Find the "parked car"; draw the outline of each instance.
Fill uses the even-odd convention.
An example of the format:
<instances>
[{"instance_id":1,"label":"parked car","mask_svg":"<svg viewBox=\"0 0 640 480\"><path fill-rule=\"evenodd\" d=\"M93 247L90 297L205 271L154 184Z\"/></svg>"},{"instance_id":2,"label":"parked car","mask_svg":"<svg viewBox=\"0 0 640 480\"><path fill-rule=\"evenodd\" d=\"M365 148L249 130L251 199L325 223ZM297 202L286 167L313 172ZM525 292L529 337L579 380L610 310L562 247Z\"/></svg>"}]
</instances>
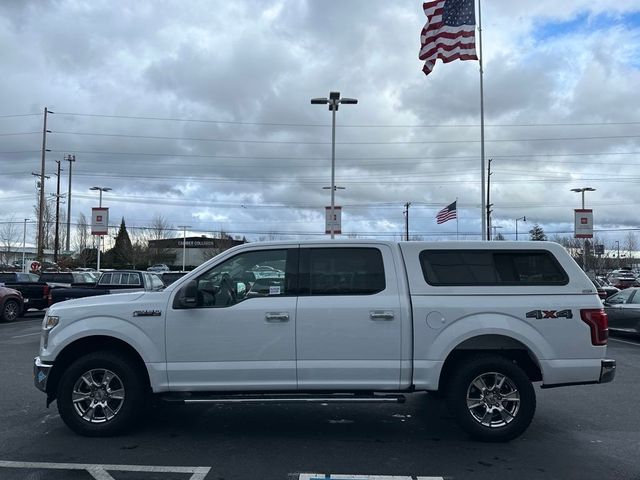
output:
<instances>
[{"instance_id":1,"label":"parked car","mask_svg":"<svg viewBox=\"0 0 640 480\"><path fill-rule=\"evenodd\" d=\"M55 288L51 290L49 300L49 305L68 300L117 293L143 291L157 291L161 290L166 286L155 272L128 270L114 271L104 272L95 284L73 285L67 288Z\"/></svg>"},{"instance_id":2,"label":"parked car","mask_svg":"<svg viewBox=\"0 0 640 480\"><path fill-rule=\"evenodd\" d=\"M603 299L605 299L619 292L620 289L610 284L605 280L600 277L596 277L596 278L592 280L594 284L598 289L600 297ZM600 295L600 291L604 292L604 296Z\"/></svg>"},{"instance_id":3,"label":"parked car","mask_svg":"<svg viewBox=\"0 0 640 480\"><path fill-rule=\"evenodd\" d=\"M636 287L631 287L623 290L605 300L604 307L609 319L609 330L635 334L640 334L640 288Z\"/></svg>"},{"instance_id":4,"label":"parked car","mask_svg":"<svg viewBox=\"0 0 640 480\"><path fill-rule=\"evenodd\" d=\"M24 307L25 311L31 308L42 310L47 308L50 288L48 284L40 281L38 275L33 273L11 272L2 272L0 275L0 284L19 291L23 297Z\"/></svg>"},{"instance_id":5,"label":"parked car","mask_svg":"<svg viewBox=\"0 0 640 480\"><path fill-rule=\"evenodd\" d=\"M17 319L23 313L23 298L21 293L14 289L0 286L0 319L4 322L11 322Z\"/></svg>"},{"instance_id":6,"label":"parked car","mask_svg":"<svg viewBox=\"0 0 640 480\"><path fill-rule=\"evenodd\" d=\"M168 271L170 270L168 266L164 264L156 264L152 266L147 268L147 271L162 272Z\"/></svg>"},{"instance_id":7,"label":"parked car","mask_svg":"<svg viewBox=\"0 0 640 480\"><path fill-rule=\"evenodd\" d=\"M167 286L182 277L189 272L183 271L167 271L163 272L156 272L161 279L165 286Z\"/></svg>"},{"instance_id":8,"label":"parked car","mask_svg":"<svg viewBox=\"0 0 640 480\"><path fill-rule=\"evenodd\" d=\"M69 287L73 284L85 284L90 285L96 283L94 276L87 272L43 272L40 276L40 281L46 283L51 287Z\"/></svg>"},{"instance_id":9,"label":"parked car","mask_svg":"<svg viewBox=\"0 0 640 480\"><path fill-rule=\"evenodd\" d=\"M612 285L621 290L627 288L636 286L640 286L634 274L629 270L625 270L621 269L619 270L615 270L607 275L607 281Z\"/></svg>"}]
</instances>

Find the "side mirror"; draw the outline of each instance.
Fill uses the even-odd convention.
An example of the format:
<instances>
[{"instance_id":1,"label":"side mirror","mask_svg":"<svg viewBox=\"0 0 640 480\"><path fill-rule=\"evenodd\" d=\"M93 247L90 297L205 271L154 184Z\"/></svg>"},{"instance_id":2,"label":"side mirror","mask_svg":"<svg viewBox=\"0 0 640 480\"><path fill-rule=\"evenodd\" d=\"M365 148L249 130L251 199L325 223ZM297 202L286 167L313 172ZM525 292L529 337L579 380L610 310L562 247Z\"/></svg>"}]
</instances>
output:
<instances>
[{"instance_id":1,"label":"side mirror","mask_svg":"<svg viewBox=\"0 0 640 480\"><path fill-rule=\"evenodd\" d=\"M186 284L180 291L178 295L179 303L182 308L192 308L197 306L198 288L197 282L194 279Z\"/></svg>"}]
</instances>

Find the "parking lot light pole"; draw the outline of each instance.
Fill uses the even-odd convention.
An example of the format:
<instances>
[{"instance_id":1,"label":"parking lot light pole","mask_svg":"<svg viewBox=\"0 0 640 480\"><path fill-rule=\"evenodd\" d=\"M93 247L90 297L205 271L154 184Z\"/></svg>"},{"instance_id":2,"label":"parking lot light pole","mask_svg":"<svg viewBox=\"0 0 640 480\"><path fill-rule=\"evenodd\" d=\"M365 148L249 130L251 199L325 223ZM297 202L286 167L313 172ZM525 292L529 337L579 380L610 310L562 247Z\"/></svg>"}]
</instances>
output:
<instances>
[{"instance_id":1,"label":"parking lot light pole","mask_svg":"<svg viewBox=\"0 0 640 480\"><path fill-rule=\"evenodd\" d=\"M183 241L182 270L183 272L186 271L186 230L187 228L191 228L191 226L187 225L179 225L178 227L183 229Z\"/></svg>"},{"instance_id":2,"label":"parking lot light pole","mask_svg":"<svg viewBox=\"0 0 640 480\"><path fill-rule=\"evenodd\" d=\"M574 188L570 190L577 193L581 193L582 200L581 205L582 203L582 210L586 209L585 208L585 200L584 191L594 191L597 189L590 187L585 187L581 188ZM587 266L586 261L587 263L586 244L586 237L583 240L583 269L586 274L587 270Z\"/></svg>"},{"instance_id":3,"label":"parking lot light pole","mask_svg":"<svg viewBox=\"0 0 640 480\"><path fill-rule=\"evenodd\" d=\"M524 216L515 219L515 240L518 241L518 221L521 220L524 222L526 222L526 216Z\"/></svg>"},{"instance_id":4,"label":"parking lot light pole","mask_svg":"<svg viewBox=\"0 0 640 480\"><path fill-rule=\"evenodd\" d=\"M620 260L620 250L619 241L615 241L617 248L618 267L619 270L620 268L621 263Z\"/></svg>"},{"instance_id":5,"label":"parking lot light pole","mask_svg":"<svg viewBox=\"0 0 640 480\"><path fill-rule=\"evenodd\" d=\"M99 187L95 186L90 188L90 190L99 191L99 207L102 208L102 193L105 192L111 191L112 189L108 187ZM96 271L100 271L101 248L101 243L102 235L98 235L98 241L97 260ZM108 224L107 227L108 230Z\"/></svg>"},{"instance_id":6,"label":"parking lot light pole","mask_svg":"<svg viewBox=\"0 0 640 480\"><path fill-rule=\"evenodd\" d=\"M359 100L352 98L340 98L340 92L330 92L329 98L315 98L311 99L311 104L329 104L329 109L332 113L332 143L331 166L331 184L330 188L331 194L330 219L330 229L331 239L335 238L334 226L335 210L335 192L336 188L335 183L335 139L336 113L339 107L339 104L357 104Z\"/></svg>"}]
</instances>

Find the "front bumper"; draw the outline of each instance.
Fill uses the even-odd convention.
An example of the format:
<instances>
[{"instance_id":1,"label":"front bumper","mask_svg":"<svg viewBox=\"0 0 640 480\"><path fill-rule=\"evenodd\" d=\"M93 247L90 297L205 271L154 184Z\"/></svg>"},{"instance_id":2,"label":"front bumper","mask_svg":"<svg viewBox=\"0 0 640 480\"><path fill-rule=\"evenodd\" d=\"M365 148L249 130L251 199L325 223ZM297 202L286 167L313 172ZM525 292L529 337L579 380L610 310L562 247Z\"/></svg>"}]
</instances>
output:
<instances>
[{"instance_id":1,"label":"front bumper","mask_svg":"<svg viewBox=\"0 0 640 480\"><path fill-rule=\"evenodd\" d=\"M33 369L34 377L34 383L37 388L42 391L46 393L47 382L53 365L44 363L43 363L37 355L34 359Z\"/></svg>"},{"instance_id":2,"label":"front bumper","mask_svg":"<svg viewBox=\"0 0 640 480\"><path fill-rule=\"evenodd\" d=\"M607 383L612 382L614 378L616 373L616 361L611 359L605 359L601 361L601 368L599 380L599 383Z\"/></svg>"}]
</instances>

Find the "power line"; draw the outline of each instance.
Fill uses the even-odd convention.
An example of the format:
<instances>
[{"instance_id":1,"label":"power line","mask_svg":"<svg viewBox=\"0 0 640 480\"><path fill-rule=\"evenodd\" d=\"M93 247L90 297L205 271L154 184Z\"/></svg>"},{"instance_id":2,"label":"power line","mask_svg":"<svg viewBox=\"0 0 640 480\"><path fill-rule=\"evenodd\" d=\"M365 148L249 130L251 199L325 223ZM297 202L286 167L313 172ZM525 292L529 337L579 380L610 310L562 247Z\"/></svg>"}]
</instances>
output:
<instances>
[{"instance_id":1,"label":"power line","mask_svg":"<svg viewBox=\"0 0 640 480\"><path fill-rule=\"evenodd\" d=\"M263 122L249 122L222 120L201 119L168 117L139 116L97 114L77 113L69 112L56 112L56 115L63 116L76 116L108 118L162 121L225 124L235 125L268 126L307 127L331 127L331 123L321 124L315 123L311 124L295 123ZM479 124L341 124L339 128L452 128L479 127ZM631 122L571 122L516 124L485 124L485 127L539 127L562 126L594 126L617 125L639 125L640 121L633 121Z\"/></svg>"},{"instance_id":2,"label":"power line","mask_svg":"<svg viewBox=\"0 0 640 480\"><path fill-rule=\"evenodd\" d=\"M55 131L55 130L50 133L61 135L93 136L119 138L128 138L158 140L176 140L206 142L229 143L270 144L320 145L324 145L331 144L331 142L303 141L267 140L243 139L201 138L195 137L180 137L124 134L91 132ZM640 138L640 135L611 135L606 136L566 137L544 138L504 139L485 140L485 143L526 142L551 141L582 140L623 139L636 138ZM398 145L421 144L446 144L469 143L480 143L482 140L420 140L416 141L393 141L341 142L336 142L336 144L343 145Z\"/></svg>"},{"instance_id":3,"label":"power line","mask_svg":"<svg viewBox=\"0 0 640 480\"><path fill-rule=\"evenodd\" d=\"M40 116L43 114L39 113L33 113L29 114L12 114L0 115L0 118L12 118L23 117L36 116Z\"/></svg>"}]
</instances>

